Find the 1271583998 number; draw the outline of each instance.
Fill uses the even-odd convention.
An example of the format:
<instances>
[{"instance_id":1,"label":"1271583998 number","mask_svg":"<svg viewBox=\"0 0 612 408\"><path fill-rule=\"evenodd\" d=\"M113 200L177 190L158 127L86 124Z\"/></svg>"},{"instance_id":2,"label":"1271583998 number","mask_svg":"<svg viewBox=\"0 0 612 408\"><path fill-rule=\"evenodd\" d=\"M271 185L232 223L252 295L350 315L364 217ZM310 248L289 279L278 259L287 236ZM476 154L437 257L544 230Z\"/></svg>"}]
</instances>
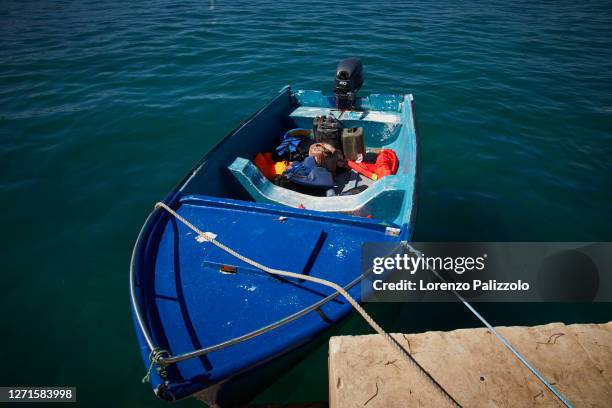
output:
<instances>
[{"instance_id":1,"label":"1271583998 number","mask_svg":"<svg viewBox=\"0 0 612 408\"><path fill-rule=\"evenodd\" d=\"M57 401L74 402L76 401L76 387L0 387L0 402L34 401L49 401L53 400Z\"/></svg>"}]
</instances>

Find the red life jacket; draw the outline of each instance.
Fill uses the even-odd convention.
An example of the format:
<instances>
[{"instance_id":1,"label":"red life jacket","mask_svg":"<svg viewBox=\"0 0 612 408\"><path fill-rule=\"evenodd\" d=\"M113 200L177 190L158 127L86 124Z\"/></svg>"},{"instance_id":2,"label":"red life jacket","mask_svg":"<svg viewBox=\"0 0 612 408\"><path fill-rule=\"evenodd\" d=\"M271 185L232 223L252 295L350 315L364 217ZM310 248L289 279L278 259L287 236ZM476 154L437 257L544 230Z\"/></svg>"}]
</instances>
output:
<instances>
[{"instance_id":1,"label":"red life jacket","mask_svg":"<svg viewBox=\"0 0 612 408\"><path fill-rule=\"evenodd\" d=\"M257 153L254 159L255 164L264 176L270 180L274 179L277 175L281 174L285 171L287 166L287 162L274 162L273 157L271 152L266 152L264 153Z\"/></svg>"},{"instance_id":2,"label":"red life jacket","mask_svg":"<svg viewBox=\"0 0 612 408\"><path fill-rule=\"evenodd\" d=\"M399 162L397 157L394 151L390 149L383 149L378 155L375 163L371 163L348 161L348 166L352 169L365 176L374 180L390 175L396 174Z\"/></svg>"}]
</instances>

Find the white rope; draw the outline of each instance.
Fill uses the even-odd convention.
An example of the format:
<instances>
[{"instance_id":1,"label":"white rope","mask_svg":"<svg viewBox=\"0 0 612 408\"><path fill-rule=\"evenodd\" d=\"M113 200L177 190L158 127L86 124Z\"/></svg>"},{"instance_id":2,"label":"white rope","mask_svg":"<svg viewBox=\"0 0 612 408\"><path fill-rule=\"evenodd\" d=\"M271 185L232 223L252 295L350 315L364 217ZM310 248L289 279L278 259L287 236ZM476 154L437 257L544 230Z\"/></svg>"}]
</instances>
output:
<instances>
[{"instance_id":1,"label":"white rope","mask_svg":"<svg viewBox=\"0 0 612 408\"><path fill-rule=\"evenodd\" d=\"M268 273L275 275L305 280L323 285L332 288L343 296L378 334L379 334L399 353L412 365L416 367L424 377L427 380L445 397L452 406L461 407L459 403L418 363L410 353L406 350L374 320L356 300L343 288L337 284L331 281L307 275L276 269L270 268L242 255L223 244L217 241L208 234L200 230L164 203L160 202L155 204L155 208L162 208L200 236L204 240L211 243L236 258L256 268Z\"/></svg>"}]
</instances>

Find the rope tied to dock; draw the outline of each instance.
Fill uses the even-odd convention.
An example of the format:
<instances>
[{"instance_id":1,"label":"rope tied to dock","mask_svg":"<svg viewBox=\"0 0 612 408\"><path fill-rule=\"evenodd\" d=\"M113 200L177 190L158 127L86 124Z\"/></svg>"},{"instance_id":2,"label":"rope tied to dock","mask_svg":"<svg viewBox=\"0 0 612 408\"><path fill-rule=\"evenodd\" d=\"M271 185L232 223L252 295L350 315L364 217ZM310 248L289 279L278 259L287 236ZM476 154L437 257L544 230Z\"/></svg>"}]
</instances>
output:
<instances>
[{"instance_id":1,"label":"rope tied to dock","mask_svg":"<svg viewBox=\"0 0 612 408\"><path fill-rule=\"evenodd\" d=\"M438 383L424 367L420 365L408 351L394 338L383 329L345 289L337 284L331 281L307 275L282 270L268 267L258 262L244 256L223 244L217 241L210 235L195 226L164 203L159 202L154 205L156 209L162 208L163 209L198 235L201 239L214 245L225 252L246 263L269 274L305 280L332 288L345 298L373 329L387 341L391 347L404 357L407 362L418 370L427 381L454 407L461 407L458 401L449 394L440 383ZM163 366L164 358L159 355L156 364ZM152 364L153 367L153 358L151 358Z\"/></svg>"},{"instance_id":2,"label":"rope tied to dock","mask_svg":"<svg viewBox=\"0 0 612 408\"><path fill-rule=\"evenodd\" d=\"M465 305L468 310L474 314L499 340L526 368L530 370L533 375L565 406L569 408L573 407L569 400L554 387L535 367L531 365L525 357L513 347L511 343L497 330L462 296L455 290L452 289L450 291ZM422 252L417 250L407 242L406 244L405 244L408 250L419 257L424 256ZM428 268L441 282L447 282L434 268Z\"/></svg>"}]
</instances>

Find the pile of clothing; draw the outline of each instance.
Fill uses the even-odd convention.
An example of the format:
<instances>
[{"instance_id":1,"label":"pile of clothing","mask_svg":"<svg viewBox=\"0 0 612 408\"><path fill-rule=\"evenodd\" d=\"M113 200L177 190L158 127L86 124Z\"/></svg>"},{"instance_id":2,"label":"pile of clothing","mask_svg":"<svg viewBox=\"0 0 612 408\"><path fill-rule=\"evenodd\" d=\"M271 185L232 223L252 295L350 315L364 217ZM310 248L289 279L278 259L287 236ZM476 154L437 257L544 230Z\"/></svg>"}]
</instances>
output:
<instances>
[{"instance_id":1,"label":"pile of clothing","mask_svg":"<svg viewBox=\"0 0 612 408\"><path fill-rule=\"evenodd\" d=\"M398 166L398 160L393 150L387 149L382 150L376 157L374 162L368 164L364 159L366 154L359 155L358 160L349 160L345 158L341 148L341 140L335 141L329 138L323 139L317 136L317 126L315 125L314 132L300 128L290 130L282 136L280 143L274 152L258 153L255 157L254 162L264 176L276 184L291 189L317 195L317 191L329 195L329 190L335 187L336 175L353 170L358 173L373 180L396 173ZM322 123L319 117L314 123Z\"/></svg>"}]
</instances>

